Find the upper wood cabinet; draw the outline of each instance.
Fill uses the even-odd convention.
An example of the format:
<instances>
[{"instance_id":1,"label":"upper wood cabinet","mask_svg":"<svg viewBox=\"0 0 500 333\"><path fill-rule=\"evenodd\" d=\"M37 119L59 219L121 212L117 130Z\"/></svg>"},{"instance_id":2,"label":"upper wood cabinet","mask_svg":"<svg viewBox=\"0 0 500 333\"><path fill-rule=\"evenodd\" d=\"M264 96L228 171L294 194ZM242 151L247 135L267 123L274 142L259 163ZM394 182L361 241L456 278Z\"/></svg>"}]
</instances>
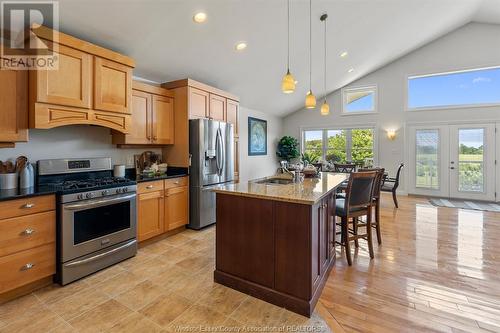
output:
<instances>
[{"instance_id":1,"label":"upper wood cabinet","mask_svg":"<svg viewBox=\"0 0 500 333\"><path fill-rule=\"evenodd\" d=\"M50 70L37 70L29 71L30 98L29 105L29 127L44 129L67 125L82 124L104 126L126 134L129 130L131 122L132 84L132 70L135 65L133 59L62 33L43 27L32 30L37 36L45 41L53 50L57 50L57 68Z\"/></svg>"},{"instance_id":2,"label":"upper wood cabinet","mask_svg":"<svg viewBox=\"0 0 500 333\"><path fill-rule=\"evenodd\" d=\"M226 98L214 94L210 94L210 99L209 118L215 120L222 121L226 121Z\"/></svg>"},{"instance_id":3,"label":"upper wood cabinet","mask_svg":"<svg viewBox=\"0 0 500 333\"><path fill-rule=\"evenodd\" d=\"M131 120L130 131L127 135L116 131L113 132L113 143L121 145L166 145L173 144L175 140L174 135L174 102L173 93L160 87L147 84L137 81L133 81L133 89L131 101Z\"/></svg>"},{"instance_id":4,"label":"upper wood cabinet","mask_svg":"<svg viewBox=\"0 0 500 333\"><path fill-rule=\"evenodd\" d=\"M189 106L189 119L204 118L209 118L210 95L208 92L198 89L189 86L189 96L188 100Z\"/></svg>"},{"instance_id":5,"label":"upper wood cabinet","mask_svg":"<svg viewBox=\"0 0 500 333\"><path fill-rule=\"evenodd\" d=\"M166 158L166 162L172 165L186 167L190 167L189 144L189 119L200 119L198 118L213 119L219 121L226 121L234 124L235 132L235 137L239 136L237 127L239 107L239 98L229 93L191 79L184 79L171 82L163 83L162 87L170 90L174 93L175 101L174 109L175 119L175 129L174 138L175 144L163 148L163 154Z\"/></svg>"},{"instance_id":6,"label":"upper wood cabinet","mask_svg":"<svg viewBox=\"0 0 500 333\"><path fill-rule=\"evenodd\" d=\"M64 106L78 107L88 109L92 108L91 94L92 92L92 66L93 56L89 54L63 45L59 45L59 51L57 54L59 61L58 70L40 70L34 71L33 76L35 80L34 84L36 88L36 102L54 104ZM53 43L48 44L53 48Z\"/></svg>"},{"instance_id":7,"label":"upper wood cabinet","mask_svg":"<svg viewBox=\"0 0 500 333\"><path fill-rule=\"evenodd\" d=\"M239 136L238 128L239 110L239 102L229 99L227 99L226 108L226 121L229 123L233 124L234 128L234 132L235 138Z\"/></svg>"},{"instance_id":8,"label":"upper wood cabinet","mask_svg":"<svg viewBox=\"0 0 500 333\"><path fill-rule=\"evenodd\" d=\"M162 96L156 95L152 95L153 97L152 119L153 119L152 125L153 139L153 144L174 144L174 112L173 99L169 97Z\"/></svg>"},{"instance_id":9,"label":"upper wood cabinet","mask_svg":"<svg viewBox=\"0 0 500 333\"><path fill-rule=\"evenodd\" d=\"M95 75L94 86L94 108L100 110L124 113L130 113L130 102L132 94L132 69L131 67L98 57L95 57L94 64L94 71Z\"/></svg>"},{"instance_id":10,"label":"upper wood cabinet","mask_svg":"<svg viewBox=\"0 0 500 333\"><path fill-rule=\"evenodd\" d=\"M21 70L17 71L0 69L0 142L9 142L28 141L28 133L27 129L28 125L28 72Z\"/></svg>"}]
</instances>

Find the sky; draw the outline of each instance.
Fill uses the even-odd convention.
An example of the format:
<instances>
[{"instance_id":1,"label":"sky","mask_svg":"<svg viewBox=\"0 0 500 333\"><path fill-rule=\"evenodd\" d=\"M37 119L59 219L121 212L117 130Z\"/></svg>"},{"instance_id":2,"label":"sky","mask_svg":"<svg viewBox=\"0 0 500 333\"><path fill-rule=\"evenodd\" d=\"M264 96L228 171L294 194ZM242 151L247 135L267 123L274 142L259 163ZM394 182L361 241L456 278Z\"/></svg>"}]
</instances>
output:
<instances>
[{"instance_id":1,"label":"sky","mask_svg":"<svg viewBox=\"0 0 500 333\"><path fill-rule=\"evenodd\" d=\"M500 68L488 69L434 76L419 77L410 79L408 85L408 93L409 99L408 104L410 108L424 107L481 104L491 104L500 103Z\"/></svg>"}]
</instances>

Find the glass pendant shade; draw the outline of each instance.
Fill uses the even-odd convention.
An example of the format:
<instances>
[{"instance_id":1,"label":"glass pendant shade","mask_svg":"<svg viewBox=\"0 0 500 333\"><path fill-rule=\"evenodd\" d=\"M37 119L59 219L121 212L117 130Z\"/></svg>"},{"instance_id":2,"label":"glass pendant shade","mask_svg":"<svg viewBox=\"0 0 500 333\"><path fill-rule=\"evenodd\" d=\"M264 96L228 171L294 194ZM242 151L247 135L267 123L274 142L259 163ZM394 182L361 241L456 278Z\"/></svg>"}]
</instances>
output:
<instances>
[{"instance_id":1,"label":"glass pendant shade","mask_svg":"<svg viewBox=\"0 0 500 333\"><path fill-rule=\"evenodd\" d=\"M329 105L328 104L325 100L321 107L320 111L323 116L329 115L330 111Z\"/></svg>"},{"instance_id":2,"label":"glass pendant shade","mask_svg":"<svg viewBox=\"0 0 500 333\"><path fill-rule=\"evenodd\" d=\"M283 77L282 82L282 89L283 93L289 94L294 92L295 90L296 85L295 84L295 80L292 74L291 74L289 70L288 70L285 76Z\"/></svg>"},{"instance_id":3,"label":"glass pendant shade","mask_svg":"<svg viewBox=\"0 0 500 333\"><path fill-rule=\"evenodd\" d=\"M312 92L313 91L309 90L306 96L305 105L306 108L311 109L315 108L316 106L316 98Z\"/></svg>"}]
</instances>

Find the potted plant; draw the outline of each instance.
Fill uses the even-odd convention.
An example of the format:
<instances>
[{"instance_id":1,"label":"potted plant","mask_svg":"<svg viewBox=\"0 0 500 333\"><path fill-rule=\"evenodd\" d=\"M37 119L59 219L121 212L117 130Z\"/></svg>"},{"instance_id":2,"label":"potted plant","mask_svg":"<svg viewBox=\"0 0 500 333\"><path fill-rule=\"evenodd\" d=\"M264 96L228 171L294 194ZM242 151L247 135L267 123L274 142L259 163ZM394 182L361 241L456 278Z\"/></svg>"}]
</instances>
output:
<instances>
[{"instance_id":1,"label":"potted plant","mask_svg":"<svg viewBox=\"0 0 500 333\"><path fill-rule=\"evenodd\" d=\"M297 158L300 156L299 151L299 147L298 149L299 144L297 139L291 136L284 136L279 141L276 154L282 160L289 162L293 159Z\"/></svg>"}]
</instances>

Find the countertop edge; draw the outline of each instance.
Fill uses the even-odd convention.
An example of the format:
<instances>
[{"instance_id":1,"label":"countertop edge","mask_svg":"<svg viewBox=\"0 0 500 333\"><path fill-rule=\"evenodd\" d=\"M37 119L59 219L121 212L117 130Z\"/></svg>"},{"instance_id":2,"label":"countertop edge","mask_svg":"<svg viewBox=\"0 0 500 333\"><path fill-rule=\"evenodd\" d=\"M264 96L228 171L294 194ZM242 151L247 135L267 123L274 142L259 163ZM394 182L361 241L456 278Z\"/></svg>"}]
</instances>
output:
<instances>
[{"instance_id":1,"label":"countertop edge","mask_svg":"<svg viewBox=\"0 0 500 333\"><path fill-rule=\"evenodd\" d=\"M311 205L311 206L315 204L320 200L327 194L331 192L330 190L322 196L322 197L315 201L311 200L303 200L290 198L276 197L278 196L263 195L233 191L229 190L219 189L214 189L213 192L223 194L238 196L255 198L265 200L278 201L283 202L294 203L298 204Z\"/></svg>"}]
</instances>

